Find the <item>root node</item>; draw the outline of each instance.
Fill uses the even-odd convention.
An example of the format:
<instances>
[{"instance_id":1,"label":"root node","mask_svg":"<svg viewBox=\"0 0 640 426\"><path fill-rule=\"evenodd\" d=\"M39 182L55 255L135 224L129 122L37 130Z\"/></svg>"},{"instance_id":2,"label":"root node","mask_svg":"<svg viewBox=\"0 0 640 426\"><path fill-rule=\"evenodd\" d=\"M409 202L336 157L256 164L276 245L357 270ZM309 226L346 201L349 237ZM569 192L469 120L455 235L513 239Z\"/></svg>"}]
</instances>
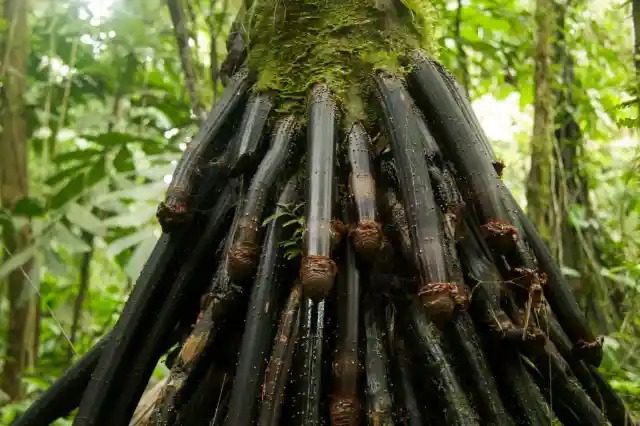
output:
<instances>
[{"instance_id":1,"label":"root node","mask_svg":"<svg viewBox=\"0 0 640 426\"><path fill-rule=\"evenodd\" d=\"M352 239L356 252L365 259L369 260L373 260L379 252L381 248L383 239L382 227L381 224L373 220L360 220L357 226L350 231L350 236Z\"/></svg>"},{"instance_id":2,"label":"root node","mask_svg":"<svg viewBox=\"0 0 640 426\"><path fill-rule=\"evenodd\" d=\"M514 226L503 222L499 220L491 220L482 226L482 230L486 233L487 242L491 248L501 253L507 253L515 249L515 243L518 237L518 231Z\"/></svg>"},{"instance_id":3,"label":"root node","mask_svg":"<svg viewBox=\"0 0 640 426\"><path fill-rule=\"evenodd\" d=\"M245 281L252 277L255 272L259 257L259 248L256 244L249 242L238 242L232 246L229 252L228 263L228 269L230 278L234 281Z\"/></svg>"},{"instance_id":4,"label":"root node","mask_svg":"<svg viewBox=\"0 0 640 426\"><path fill-rule=\"evenodd\" d=\"M469 297L467 289L454 283L427 283L418 290L418 295L431 318L438 322L450 320L456 310L467 310L469 303Z\"/></svg>"},{"instance_id":5,"label":"root node","mask_svg":"<svg viewBox=\"0 0 640 426\"><path fill-rule=\"evenodd\" d=\"M330 258L326 256L316 255L307 255L301 259L300 273L300 277L303 287L303 292L305 296L317 301L324 299L328 295L332 288L337 271L337 267L334 261Z\"/></svg>"}]
</instances>

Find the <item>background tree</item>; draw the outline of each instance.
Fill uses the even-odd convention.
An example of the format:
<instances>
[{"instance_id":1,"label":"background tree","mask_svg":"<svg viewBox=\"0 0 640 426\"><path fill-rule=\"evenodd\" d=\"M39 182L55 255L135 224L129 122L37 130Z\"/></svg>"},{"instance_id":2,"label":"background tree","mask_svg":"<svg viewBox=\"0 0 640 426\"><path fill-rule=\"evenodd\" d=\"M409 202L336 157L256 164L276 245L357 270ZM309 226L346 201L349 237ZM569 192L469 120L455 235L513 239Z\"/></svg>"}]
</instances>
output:
<instances>
[{"instance_id":1,"label":"background tree","mask_svg":"<svg viewBox=\"0 0 640 426\"><path fill-rule=\"evenodd\" d=\"M2 84L0 92L0 111L2 127L0 151L0 193L3 207L10 211L19 210L21 204L29 203L29 178L27 161L29 156L28 137L29 135L26 120L25 97L27 77L27 61L29 49L28 2L8 0L4 2L4 20L7 24L3 31L2 56L0 76ZM29 369L33 368L37 359L39 310L38 303L38 283L37 274L33 273L34 262L28 260L20 270L14 270L9 274L7 290L9 309L6 315L8 319L7 342L4 357L5 361L2 372L2 388L12 400L18 400L24 397L23 375ZM29 247L31 238L31 228L28 220L5 224L3 233L4 251L2 255L7 262L14 254L20 254Z\"/></svg>"}]
</instances>

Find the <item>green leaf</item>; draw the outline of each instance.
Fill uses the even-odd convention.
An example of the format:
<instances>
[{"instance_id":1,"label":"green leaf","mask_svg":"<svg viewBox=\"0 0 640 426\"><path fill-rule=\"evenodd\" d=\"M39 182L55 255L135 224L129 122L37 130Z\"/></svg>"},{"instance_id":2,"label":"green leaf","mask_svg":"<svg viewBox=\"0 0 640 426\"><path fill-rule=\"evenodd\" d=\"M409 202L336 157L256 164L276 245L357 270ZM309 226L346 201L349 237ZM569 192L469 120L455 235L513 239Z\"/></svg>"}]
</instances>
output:
<instances>
[{"instance_id":1,"label":"green leaf","mask_svg":"<svg viewBox=\"0 0 640 426\"><path fill-rule=\"evenodd\" d=\"M85 183L86 187L90 187L94 185L103 179L106 175L106 159L103 155L102 157L100 157L88 171L86 175L86 179Z\"/></svg>"},{"instance_id":2,"label":"green leaf","mask_svg":"<svg viewBox=\"0 0 640 426\"><path fill-rule=\"evenodd\" d=\"M135 169L133 158L131 151L129 150L127 146L123 146L118 152L113 161L114 166L117 171L122 172L131 171Z\"/></svg>"},{"instance_id":3,"label":"green leaf","mask_svg":"<svg viewBox=\"0 0 640 426\"><path fill-rule=\"evenodd\" d=\"M37 252L37 247L34 243L26 248L19 252L14 254L3 262L0 268L0 279L2 279L9 275L13 271L21 267L34 257ZM4 256L8 255L5 251Z\"/></svg>"},{"instance_id":4,"label":"green leaf","mask_svg":"<svg viewBox=\"0 0 640 426\"><path fill-rule=\"evenodd\" d=\"M64 163L69 161L80 160L85 161L89 160L98 155L102 154L105 151L96 149L89 148L89 149L71 151L69 152L59 154L54 158L54 162L59 163Z\"/></svg>"},{"instance_id":5,"label":"green leaf","mask_svg":"<svg viewBox=\"0 0 640 426\"><path fill-rule=\"evenodd\" d=\"M78 174L83 173L87 166L87 164L82 163L77 165L69 166L64 166L59 172L54 174L46 179L45 182L48 185L52 186L56 185L68 177Z\"/></svg>"},{"instance_id":6,"label":"green leaf","mask_svg":"<svg viewBox=\"0 0 640 426\"><path fill-rule=\"evenodd\" d=\"M31 217L42 216L46 211L40 200L32 197L23 197L18 201L14 207L13 212L14 215Z\"/></svg>"},{"instance_id":7,"label":"green leaf","mask_svg":"<svg viewBox=\"0 0 640 426\"><path fill-rule=\"evenodd\" d=\"M162 144L162 142L152 138L144 137L134 134L119 132L107 132L96 135L82 135L83 138L94 142L106 147L115 147L131 143L146 143L155 145Z\"/></svg>"},{"instance_id":8,"label":"green leaf","mask_svg":"<svg viewBox=\"0 0 640 426\"><path fill-rule=\"evenodd\" d=\"M102 220L93 214L89 208L72 202L67 209L66 216L70 222L93 235L100 236L104 235L106 231L106 228Z\"/></svg>"},{"instance_id":9,"label":"green leaf","mask_svg":"<svg viewBox=\"0 0 640 426\"><path fill-rule=\"evenodd\" d=\"M55 194L52 197L50 201L50 208L55 209L59 208L69 201L81 194L85 187L84 180L85 182L84 175L77 175L72 179L63 187Z\"/></svg>"},{"instance_id":10,"label":"green leaf","mask_svg":"<svg viewBox=\"0 0 640 426\"><path fill-rule=\"evenodd\" d=\"M153 237L148 238L137 245L125 269L128 276L133 280L137 278L153 249L156 243L157 238Z\"/></svg>"},{"instance_id":11,"label":"green leaf","mask_svg":"<svg viewBox=\"0 0 640 426\"><path fill-rule=\"evenodd\" d=\"M71 253L84 253L89 251L90 249L89 245L81 238L70 231L67 227L60 223L55 225L53 237L57 243L58 243Z\"/></svg>"},{"instance_id":12,"label":"green leaf","mask_svg":"<svg viewBox=\"0 0 640 426\"><path fill-rule=\"evenodd\" d=\"M114 241L110 243L106 253L110 256L116 256L121 252L148 239L153 237L154 227L147 227L138 231L125 236Z\"/></svg>"}]
</instances>

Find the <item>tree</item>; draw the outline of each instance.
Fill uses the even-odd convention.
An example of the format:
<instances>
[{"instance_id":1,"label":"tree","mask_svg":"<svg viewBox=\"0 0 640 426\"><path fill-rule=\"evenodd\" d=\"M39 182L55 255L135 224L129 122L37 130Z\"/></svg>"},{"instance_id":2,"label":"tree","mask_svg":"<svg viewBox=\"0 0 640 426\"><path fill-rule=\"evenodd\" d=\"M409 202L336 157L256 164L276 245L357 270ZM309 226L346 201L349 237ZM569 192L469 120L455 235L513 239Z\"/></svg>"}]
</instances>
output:
<instances>
[{"instance_id":1,"label":"tree","mask_svg":"<svg viewBox=\"0 0 640 426\"><path fill-rule=\"evenodd\" d=\"M276 423L288 412L298 424L318 424L329 416L336 424L356 424L362 407L372 423L391 424L405 418L420 423L423 418L459 424L479 424L480 418L499 424L548 424L554 416L566 424L625 424L629 416L616 394L595 370L602 357L601 341L592 333L547 246L500 179L498 163L464 93L443 67L418 49L432 43L430 11L420 2L310 2L254 2L245 14L246 69L235 74L180 160L157 216L164 230L113 330L40 398L16 424L46 423L79 405L76 424L128 424L159 357L172 347L169 377L145 400L142 424L187 424L224 418L227 424ZM302 129L306 134L305 171L297 141ZM389 150L375 149L370 134L379 134L375 143ZM220 395L218 407L211 405L211 395Z\"/></svg>"},{"instance_id":2,"label":"tree","mask_svg":"<svg viewBox=\"0 0 640 426\"><path fill-rule=\"evenodd\" d=\"M528 213L546 240L552 241L551 236L556 234L559 229L552 223L553 217L559 217L558 207L552 191L552 181L555 181L553 162L553 139L554 119L552 81L553 75L551 70L555 19L554 13L555 9L554 0L536 0L536 25L535 69L534 82L535 86L533 135L531 141L531 163L527 185L527 191Z\"/></svg>"},{"instance_id":3,"label":"tree","mask_svg":"<svg viewBox=\"0 0 640 426\"><path fill-rule=\"evenodd\" d=\"M28 2L8 0L4 2L4 19L8 24L5 29L1 70L2 81L0 114L2 121L2 128L0 152L0 192L3 207L13 211L21 202L28 202L29 184L27 165L28 152L24 94L26 89L26 80L29 34L27 19ZM33 262L27 262L18 270L13 271L8 277L9 323L6 354L2 374L2 389L13 399L21 399L24 394L22 378L25 371L33 367L37 359L38 335L38 308L37 281L32 276ZM4 226L3 239L5 249L3 255L7 258L28 248L31 240L31 231L28 223L15 222Z\"/></svg>"}]
</instances>

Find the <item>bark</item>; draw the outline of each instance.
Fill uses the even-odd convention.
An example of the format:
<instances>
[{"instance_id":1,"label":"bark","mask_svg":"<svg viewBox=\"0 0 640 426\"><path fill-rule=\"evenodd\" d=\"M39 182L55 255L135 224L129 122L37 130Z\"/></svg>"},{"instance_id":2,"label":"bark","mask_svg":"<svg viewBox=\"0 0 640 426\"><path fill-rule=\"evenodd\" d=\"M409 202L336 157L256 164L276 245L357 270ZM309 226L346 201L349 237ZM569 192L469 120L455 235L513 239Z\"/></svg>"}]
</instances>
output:
<instances>
[{"instance_id":1,"label":"bark","mask_svg":"<svg viewBox=\"0 0 640 426\"><path fill-rule=\"evenodd\" d=\"M554 0L537 0L535 13L537 26L536 33L534 84L535 88L533 133L531 141L531 163L527 185L528 212L540 233L547 241L551 241L550 236L557 231L552 224L553 217L557 212L553 210L552 195L553 139L554 118L552 84L552 44L554 24Z\"/></svg>"},{"instance_id":2,"label":"bark","mask_svg":"<svg viewBox=\"0 0 640 426\"><path fill-rule=\"evenodd\" d=\"M29 191L27 163L28 153L25 102L23 97L26 90L26 79L29 38L29 30L27 20L28 2L23 0L5 0L4 5L4 21L6 25L2 53L2 86L0 94L0 116L2 132L0 142L0 194L2 206L9 211L13 209L18 201L27 196ZM34 266L33 261L29 261L8 276L7 294L9 305L5 360L2 372L1 383L2 388L12 400L21 399L24 395L22 377L25 372L34 366L37 359L39 316L37 289L30 275ZM4 227L3 236L5 249L1 256L10 256L22 251L30 245L31 231L29 224L19 228Z\"/></svg>"}]
</instances>

